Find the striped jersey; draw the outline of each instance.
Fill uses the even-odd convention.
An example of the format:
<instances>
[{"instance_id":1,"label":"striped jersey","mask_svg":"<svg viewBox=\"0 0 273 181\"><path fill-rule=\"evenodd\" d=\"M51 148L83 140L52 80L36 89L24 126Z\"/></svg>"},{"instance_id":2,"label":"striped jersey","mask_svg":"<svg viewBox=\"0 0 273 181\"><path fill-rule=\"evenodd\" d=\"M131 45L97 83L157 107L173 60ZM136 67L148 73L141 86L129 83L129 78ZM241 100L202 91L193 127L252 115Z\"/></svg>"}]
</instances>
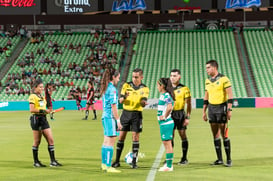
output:
<instances>
[{"instance_id":1,"label":"striped jersey","mask_svg":"<svg viewBox=\"0 0 273 181\"><path fill-rule=\"evenodd\" d=\"M108 85L108 86L103 96L102 95L103 107L103 111L102 118L111 118L111 119L113 118L112 105L115 104L116 104L118 108L118 92L115 86L110 82Z\"/></svg>"},{"instance_id":2,"label":"striped jersey","mask_svg":"<svg viewBox=\"0 0 273 181\"><path fill-rule=\"evenodd\" d=\"M172 106L174 105L174 101L171 96L168 92L164 92L166 93L161 94L159 100L158 105L157 118L160 125L171 124L173 123L173 121L171 117L171 112L165 120L159 120L159 116L164 116L166 112L168 104L172 104Z\"/></svg>"}]
</instances>

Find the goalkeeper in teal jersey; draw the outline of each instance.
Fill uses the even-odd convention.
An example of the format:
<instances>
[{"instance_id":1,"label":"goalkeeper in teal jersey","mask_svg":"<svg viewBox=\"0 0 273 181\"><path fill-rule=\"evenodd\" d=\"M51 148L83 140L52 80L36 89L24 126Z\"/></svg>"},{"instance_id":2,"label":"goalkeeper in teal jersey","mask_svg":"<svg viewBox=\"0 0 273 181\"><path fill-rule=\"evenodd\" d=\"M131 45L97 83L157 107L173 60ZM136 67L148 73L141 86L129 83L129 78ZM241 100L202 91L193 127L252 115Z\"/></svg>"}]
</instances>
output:
<instances>
[{"instance_id":1,"label":"goalkeeper in teal jersey","mask_svg":"<svg viewBox=\"0 0 273 181\"><path fill-rule=\"evenodd\" d=\"M157 88L160 93L161 93L160 96L158 104L158 108L157 117L160 127L160 129L161 139L164 145L166 153L166 164L163 164L165 165L158 170L160 171L173 171L173 165L172 167L173 157L173 150L171 142L173 138L174 121L173 120L171 116L171 114L173 107L175 98L174 94L174 90L172 86L171 82L169 78L160 78L157 82Z\"/></svg>"}]
</instances>

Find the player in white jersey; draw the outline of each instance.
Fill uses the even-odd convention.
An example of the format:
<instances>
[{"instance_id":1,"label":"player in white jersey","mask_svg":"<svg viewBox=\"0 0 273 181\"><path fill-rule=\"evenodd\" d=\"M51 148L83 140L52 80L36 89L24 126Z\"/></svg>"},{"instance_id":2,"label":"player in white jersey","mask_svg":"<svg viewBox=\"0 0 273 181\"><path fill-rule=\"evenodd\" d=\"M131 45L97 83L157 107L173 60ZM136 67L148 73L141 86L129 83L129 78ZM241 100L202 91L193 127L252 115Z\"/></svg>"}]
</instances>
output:
<instances>
[{"instance_id":1,"label":"player in white jersey","mask_svg":"<svg viewBox=\"0 0 273 181\"><path fill-rule=\"evenodd\" d=\"M160 129L161 139L164 145L166 153L166 164L163 164L165 165L158 170L160 171L173 171L173 165L172 167L173 157L173 150L171 142L173 138L174 121L173 120L171 116L171 114L173 107L175 98L174 94L174 90L172 86L171 82L169 78L160 78L157 82L157 88L160 93L161 93L160 96L158 104L158 108L157 117L160 127Z\"/></svg>"}]
</instances>

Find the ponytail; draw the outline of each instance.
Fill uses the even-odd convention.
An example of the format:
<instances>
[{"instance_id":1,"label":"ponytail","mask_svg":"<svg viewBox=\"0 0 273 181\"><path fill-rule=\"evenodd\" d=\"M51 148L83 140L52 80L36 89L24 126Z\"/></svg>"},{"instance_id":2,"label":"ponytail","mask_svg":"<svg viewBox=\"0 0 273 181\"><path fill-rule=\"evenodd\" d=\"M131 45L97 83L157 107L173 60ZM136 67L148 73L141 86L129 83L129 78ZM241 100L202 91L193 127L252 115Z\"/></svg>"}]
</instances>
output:
<instances>
[{"instance_id":1,"label":"ponytail","mask_svg":"<svg viewBox=\"0 0 273 181\"><path fill-rule=\"evenodd\" d=\"M113 76L115 77L119 75L119 72L117 70L113 69L106 69L104 73L103 74L100 85L100 95L103 95L105 92L108 86L109 82L113 80Z\"/></svg>"},{"instance_id":2,"label":"ponytail","mask_svg":"<svg viewBox=\"0 0 273 181\"><path fill-rule=\"evenodd\" d=\"M160 78L158 81L158 82L160 85L164 85L163 86L166 91L167 92L168 92L175 102L175 98L174 89L171 82L170 78Z\"/></svg>"}]
</instances>

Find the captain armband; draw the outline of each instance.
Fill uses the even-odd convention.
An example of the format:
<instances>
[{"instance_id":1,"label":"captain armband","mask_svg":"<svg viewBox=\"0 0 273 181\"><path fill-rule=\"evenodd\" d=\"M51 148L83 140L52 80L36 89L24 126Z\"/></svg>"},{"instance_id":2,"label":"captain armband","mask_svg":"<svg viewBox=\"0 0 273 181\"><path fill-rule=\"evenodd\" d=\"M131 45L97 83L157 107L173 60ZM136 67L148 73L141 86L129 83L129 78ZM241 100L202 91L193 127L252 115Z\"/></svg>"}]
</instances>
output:
<instances>
[{"instance_id":1,"label":"captain armband","mask_svg":"<svg viewBox=\"0 0 273 181\"><path fill-rule=\"evenodd\" d=\"M233 99L228 99L228 103L232 103L231 104L233 103Z\"/></svg>"},{"instance_id":2,"label":"captain armband","mask_svg":"<svg viewBox=\"0 0 273 181\"><path fill-rule=\"evenodd\" d=\"M204 100L204 103L202 104L207 105L209 104L208 100Z\"/></svg>"}]
</instances>

